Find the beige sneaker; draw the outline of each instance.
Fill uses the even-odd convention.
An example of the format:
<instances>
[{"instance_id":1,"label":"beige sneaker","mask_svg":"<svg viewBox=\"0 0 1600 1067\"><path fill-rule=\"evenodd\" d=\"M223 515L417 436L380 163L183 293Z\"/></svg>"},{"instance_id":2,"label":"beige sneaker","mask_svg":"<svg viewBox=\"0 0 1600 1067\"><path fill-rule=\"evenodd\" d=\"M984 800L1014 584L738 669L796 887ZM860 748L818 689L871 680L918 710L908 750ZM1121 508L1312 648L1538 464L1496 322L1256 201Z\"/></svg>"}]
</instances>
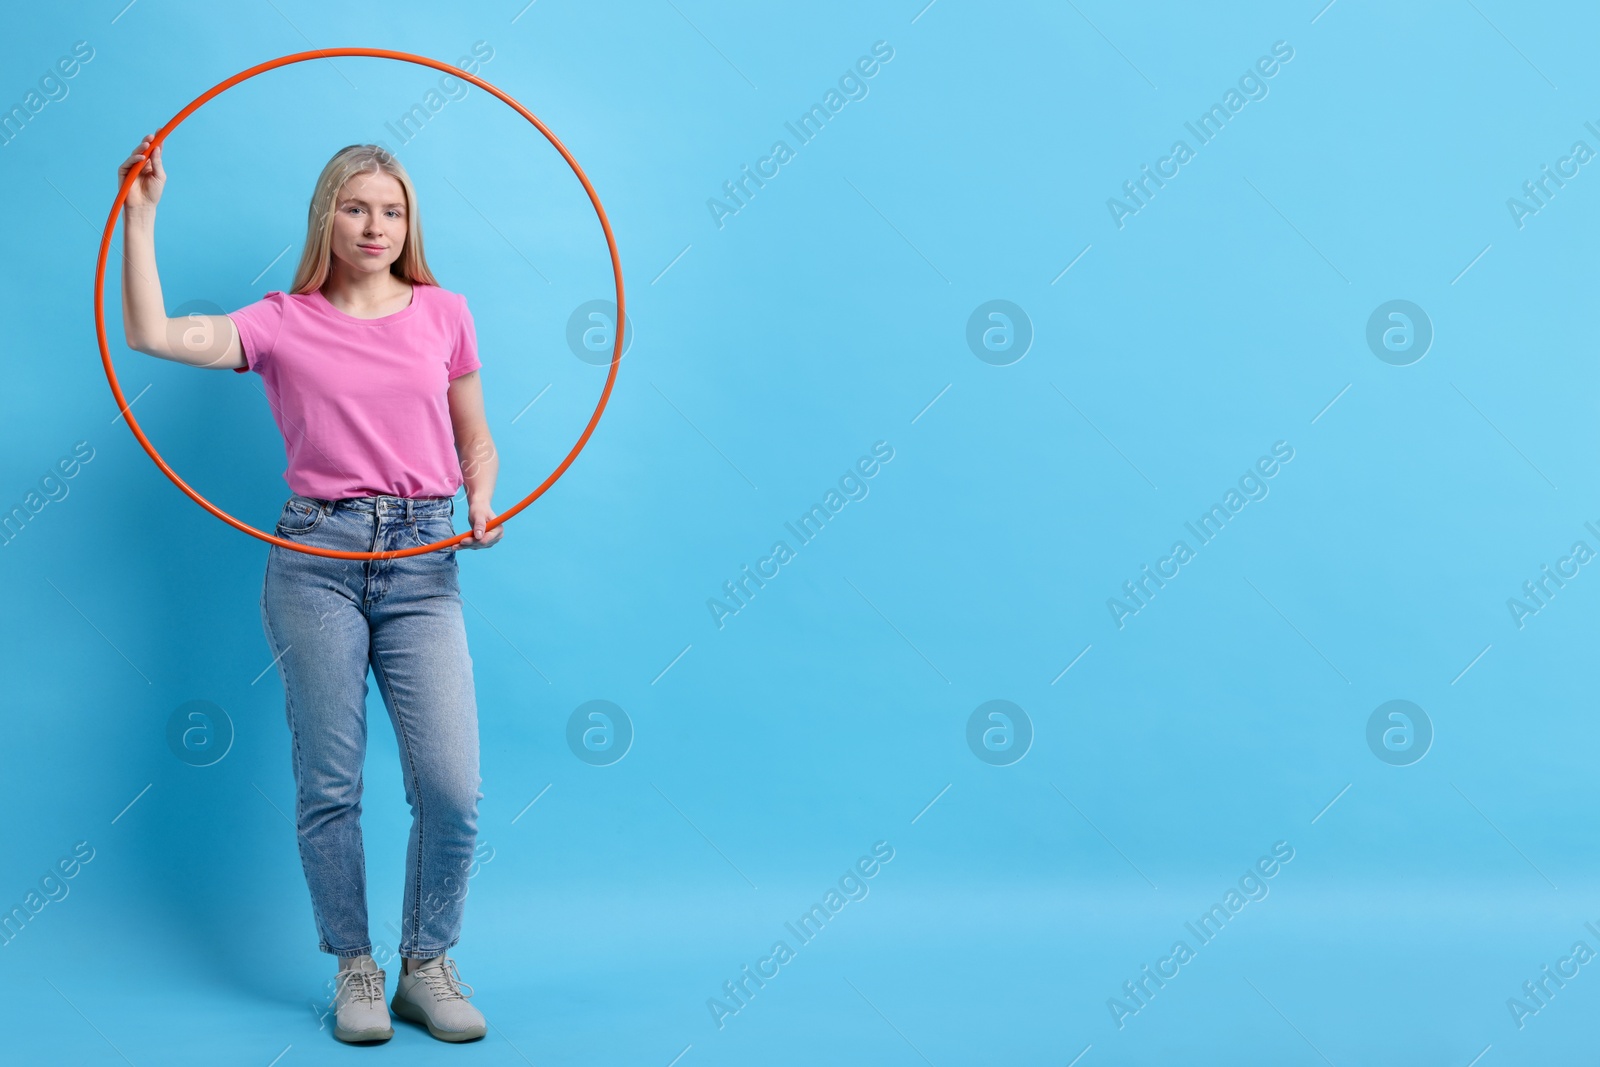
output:
<instances>
[{"instance_id":1,"label":"beige sneaker","mask_svg":"<svg viewBox=\"0 0 1600 1067\"><path fill-rule=\"evenodd\" d=\"M472 987L460 981L455 961L442 954L426 961L412 973L407 974L403 964L396 993L391 1002L392 1011L400 1017L426 1026L431 1035L438 1039L451 1042L463 1042L483 1038L486 1033L486 1019L467 999L472 995Z\"/></svg>"},{"instance_id":2,"label":"beige sneaker","mask_svg":"<svg viewBox=\"0 0 1600 1067\"><path fill-rule=\"evenodd\" d=\"M377 966L370 955L355 957L351 965L340 970L336 977L334 1036L341 1041L351 1043L369 1043L389 1040L394 1035L389 1014L384 1002L385 972Z\"/></svg>"}]
</instances>

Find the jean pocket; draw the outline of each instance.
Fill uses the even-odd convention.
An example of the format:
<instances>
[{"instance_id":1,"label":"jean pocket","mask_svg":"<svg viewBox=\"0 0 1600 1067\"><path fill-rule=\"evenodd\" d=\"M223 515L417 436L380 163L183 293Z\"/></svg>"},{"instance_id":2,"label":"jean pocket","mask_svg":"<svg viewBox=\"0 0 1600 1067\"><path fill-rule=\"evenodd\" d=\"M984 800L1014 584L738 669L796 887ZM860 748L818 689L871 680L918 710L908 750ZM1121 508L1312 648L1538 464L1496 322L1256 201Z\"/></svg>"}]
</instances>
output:
<instances>
[{"instance_id":1,"label":"jean pocket","mask_svg":"<svg viewBox=\"0 0 1600 1067\"><path fill-rule=\"evenodd\" d=\"M284 506L277 524L277 531L279 535L288 537L307 533L319 526L325 517L325 510L300 499L290 499Z\"/></svg>"},{"instance_id":2,"label":"jean pocket","mask_svg":"<svg viewBox=\"0 0 1600 1067\"><path fill-rule=\"evenodd\" d=\"M456 534L451 518L444 515L417 516L413 524L412 534L418 545L427 545L451 538ZM456 552L456 545L436 551L447 553Z\"/></svg>"}]
</instances>

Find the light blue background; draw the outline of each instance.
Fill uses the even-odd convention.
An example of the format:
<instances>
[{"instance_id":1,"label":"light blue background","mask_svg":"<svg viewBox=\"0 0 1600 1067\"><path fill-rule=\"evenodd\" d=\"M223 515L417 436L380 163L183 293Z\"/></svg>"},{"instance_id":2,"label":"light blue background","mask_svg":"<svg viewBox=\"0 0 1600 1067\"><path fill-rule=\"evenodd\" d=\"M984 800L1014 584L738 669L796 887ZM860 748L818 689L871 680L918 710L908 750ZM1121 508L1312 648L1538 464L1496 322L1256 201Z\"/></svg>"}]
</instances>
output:
<instances>
[{"instance_id":1,"label":"light blue background","mask_svg":"<svg viewBox=\"0 0 1600 1067\"><path fill-rule=\"evenodd\" d=\"M1506 604L1600 520L1594 453L1596 164L1588 165L1519 229L1506 202L1600 123L1594 13L1583 5L1302 3L719 4L710 1L205 5L115 1L7 12L0 103L10 108L80 39L95 56L0 154L7 254L0 508L10 510L81 440L95 456L0 552L6 717L0 907L12 908L78 840L96 855L0 952L0 992L29 1063L321 1063L346 1055L309 1010L325 979L295 846L283 695L258 620L265 545L214 520L166 481L120 420L100 366L91 313L94 255L125 155L197 95L255 62L315 47L391 47L454 62L482 40L495 51L479 73L541 116L584 164L616 227L636 336L589 448L492 550L460 556L484 741L481 867L456 955L494 1029L481 1044L449 1051L408 1026L377 1057L389 1062L728 1064L1550 1064L1594 1049L1600 964L1587 966L1519 1029L1506 1002L1600 923L1594 624L1600 581L1589 565L1519 629ZM475 89L396 149L418 186L430 265L475 311L505 509L545 477L579 434L605 377L564 341L573 308L610 293L603 241L578 184L525 121ZM315 173L339 146L376 139L440 77L414 65L348 58L272 71L211 101L169 137L156 249L167 306L235 308L290 284ZM286 493L281 442L255 376L197 372L128 351L118 321L120 234L106 291L113 359L142 427L184 478L236 516L269 526ZM392 945L407 822L393 737L373 687L366 826L373 936ZM1121 630L1105 605L1280 439L1295 458ZM722 1030L705 1006L879 840L895 858ZM706 604L881 439L895 458L721 630ZM1279 840L1295 858L1121 1030L1106 1005ZM1295 57L1121 230L1105 206L1279 40ZM895 56L721 229L706 205L880 39ZM566 746L568 715L595 698L618 703L636 732L625 758L595 768ZM1424 359L1393 367L1366 346L1368 316L1394 298L1421 305L1436 333ZM1420 762L1392 767L1367 747L1367 718L1392 698L1422 706L1436 735ZM994 698L1024 708L1036 736L1020 762L992 767L966 745L967 717ZM1024 308L1035 338L1020 362L994 367L967 348L968 315L993 298ZM167 747L167 719L192 699L224 708L236 737L223 760L194 768Z\"/></svg>"}]
</instances>

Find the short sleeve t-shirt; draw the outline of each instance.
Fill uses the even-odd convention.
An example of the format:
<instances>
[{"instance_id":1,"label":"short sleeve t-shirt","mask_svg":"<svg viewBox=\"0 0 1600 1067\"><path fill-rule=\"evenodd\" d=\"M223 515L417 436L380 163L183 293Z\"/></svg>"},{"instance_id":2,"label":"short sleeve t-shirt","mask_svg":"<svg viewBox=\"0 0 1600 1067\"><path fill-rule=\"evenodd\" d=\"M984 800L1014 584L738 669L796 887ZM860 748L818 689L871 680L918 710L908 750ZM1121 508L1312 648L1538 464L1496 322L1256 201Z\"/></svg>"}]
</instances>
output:
<instances>
[{"instance_id":1,"label":"short sleeve t-shirt","mask_svg":"<svg viewBox=\"0 0 1600 1067\"><path fill-rule=\"evenodd\" d=\"M235 370L261 374L271 410L284 439L287 458L286 481L295 494L326 500L372 495L452 497L463 482L448 405L448 383L480 367L474 325L465 297L432 284L413 284L411 304L382 318L362 319L338 310L319 290L299 295L273 291L262 299L228 314L238 329L247 366Z\"/></svg>"}]
</instances>

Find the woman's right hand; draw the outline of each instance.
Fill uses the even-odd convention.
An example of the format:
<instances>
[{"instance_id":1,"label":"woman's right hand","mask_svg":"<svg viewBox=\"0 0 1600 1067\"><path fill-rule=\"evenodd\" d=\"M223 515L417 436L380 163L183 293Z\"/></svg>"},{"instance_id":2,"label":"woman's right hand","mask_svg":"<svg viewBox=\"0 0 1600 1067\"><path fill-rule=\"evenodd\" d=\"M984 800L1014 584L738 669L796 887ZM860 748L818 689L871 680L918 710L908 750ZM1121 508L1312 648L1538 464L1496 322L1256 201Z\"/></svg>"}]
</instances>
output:
<instances>
[{"instance_id":1,"label":"woman's right hand","mask_svg":"<svg viewBox=\"0 0 1600 1067\"><path fill-rule=\"evenodd\" d=\"M153 209L159 200L166 180L160 145L151 154L150 147L154 135L147 135L135 150L119 168L118 173L119 186L125 180L130 168L138 166L142 172L129 188L124 204L127 209Z\"/></svg>"}]
</instances>

